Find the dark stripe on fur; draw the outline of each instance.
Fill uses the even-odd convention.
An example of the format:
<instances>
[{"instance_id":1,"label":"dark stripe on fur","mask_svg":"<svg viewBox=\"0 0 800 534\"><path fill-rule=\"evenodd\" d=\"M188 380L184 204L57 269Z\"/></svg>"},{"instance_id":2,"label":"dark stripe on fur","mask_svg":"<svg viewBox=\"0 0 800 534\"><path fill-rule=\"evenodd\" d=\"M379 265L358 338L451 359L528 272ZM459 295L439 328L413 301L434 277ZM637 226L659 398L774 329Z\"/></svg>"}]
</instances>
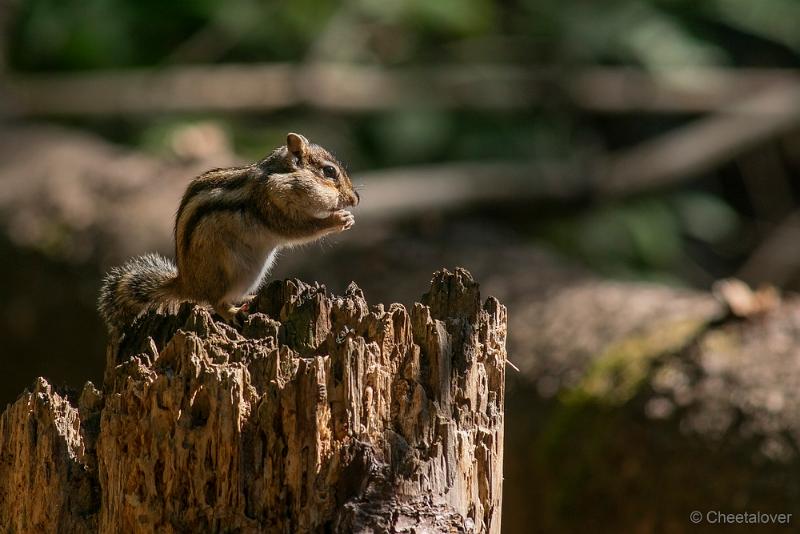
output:
<instances>
[{"instance_id":1,"label":"dark stripe on fur","mask_svg":"<svg viewBox=\"0 0 800 534\"><path fill-rule=\"evenodd\" d=\"M252 166L223 169L215 169L208 171L191 182L183 196L177 212L176 220L180 217L187 204L198 194L207 191L218 188L228 191L237 189L243 186L252 178L251 174Z\"/></svg>"},{"instance_id":2,"label":"dark stripe on fur","mask_svg":"<svg viewBox=\"0 0 800 534\"><path fill-rule=\"evenodd\" d=\"M224 212L238 212L244 216L249 216L253 218L255 222L262 224L267 224L267 221L263 214L258 210L252 201L247 199L228 201L217 199L209 199L208 201L198 206L190 215L184 226L183 238L180 244L181 251L185 257L188 253L188 251L194 231L204 217L217 213Z\"/></svg>"}]
</instances>

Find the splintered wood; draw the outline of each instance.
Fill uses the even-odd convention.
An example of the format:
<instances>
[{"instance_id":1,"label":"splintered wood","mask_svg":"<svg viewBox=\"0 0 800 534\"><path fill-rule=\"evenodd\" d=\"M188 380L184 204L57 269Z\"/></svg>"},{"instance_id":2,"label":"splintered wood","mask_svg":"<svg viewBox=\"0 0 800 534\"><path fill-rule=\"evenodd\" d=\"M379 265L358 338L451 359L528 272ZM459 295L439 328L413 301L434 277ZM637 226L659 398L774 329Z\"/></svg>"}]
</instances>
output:
<instances>
[{"instance_id":1,"label":"splintered wood","mask_svg":"<svg viewBox=\"0 0 800 534\"><path fill-rule=\"evenodd\" d=\"M501 509L506 310L494 297L481 304L478 286L466 270L436 272L429 292L409 311L400 304L369 306L354 283L341 298L329 295L323 287L292 280L270 284L260 292L240 330L215 321L204 308L185 304L175 315L151 314L140 319L109 352L103 393L88 384L74 403L41 379L0 417L0 524L6 532L367 532L500 532Z\"/></svg>"}]
</instances>

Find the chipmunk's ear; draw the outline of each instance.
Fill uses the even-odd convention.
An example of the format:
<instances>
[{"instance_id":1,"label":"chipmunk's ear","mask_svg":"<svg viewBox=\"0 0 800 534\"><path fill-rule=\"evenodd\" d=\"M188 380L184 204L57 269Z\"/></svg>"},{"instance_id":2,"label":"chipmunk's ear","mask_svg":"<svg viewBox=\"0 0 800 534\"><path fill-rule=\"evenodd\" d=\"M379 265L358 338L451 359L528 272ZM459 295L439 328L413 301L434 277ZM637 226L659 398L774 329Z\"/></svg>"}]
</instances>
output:
<instances>
[{"instance_id":1,"label":"chipmunk's ear","mask_svg":"<svg viewBox=\"0 0 800 534\"><path fill-rule=\"evenodd\" d=\"M309 142L304 136L296 133L288 133L287 138L287 147L290 153L299 159L301 159L307 154Z\"/></svg>"}]
</instances>

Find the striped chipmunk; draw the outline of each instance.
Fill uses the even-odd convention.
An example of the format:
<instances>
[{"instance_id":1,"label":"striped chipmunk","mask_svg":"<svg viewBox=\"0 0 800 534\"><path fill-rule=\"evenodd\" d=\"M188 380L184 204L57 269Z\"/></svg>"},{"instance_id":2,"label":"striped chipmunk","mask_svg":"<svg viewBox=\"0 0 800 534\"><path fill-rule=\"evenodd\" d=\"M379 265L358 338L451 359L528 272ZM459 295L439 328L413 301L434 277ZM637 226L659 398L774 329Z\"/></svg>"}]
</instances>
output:
<instances>
[{"instance_id":1,"label":"striped chipmunk","mask_svg":"<svg viewBox=\"0 0 800 534\"><path fill-rule=\"evenodd\" d=\"M185 301L210 304L225 321L240 321L253 292L262 284L280 249L314 241L326 235L347 230L354 225L354 215L345 209L358 205L360 199L344 167L326 150L296 133L288 133L286 143L259 162L246 166L208 171L193 180L186 189L176 215L174 234L177 264L157 254L149 254L130 260L122 266L111 269L104 279L99 300L99 310L111 333L117 335L138 316L147 310L164 308Z\"/></svg>"}]
</instances>

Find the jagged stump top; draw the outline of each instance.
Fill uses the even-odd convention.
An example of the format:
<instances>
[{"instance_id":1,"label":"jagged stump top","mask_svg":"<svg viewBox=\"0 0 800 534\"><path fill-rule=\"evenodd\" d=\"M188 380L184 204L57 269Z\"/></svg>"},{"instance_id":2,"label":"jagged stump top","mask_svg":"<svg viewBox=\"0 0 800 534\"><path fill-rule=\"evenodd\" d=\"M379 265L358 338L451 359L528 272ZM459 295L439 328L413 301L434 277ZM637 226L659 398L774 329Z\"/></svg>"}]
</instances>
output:
<instances>
[{"instance_id":1,"label":"jagged stump top","mask_svg":"<svg viewBox=\"0 0 800 534\"><path fill-rule=\"evenodd\" d=\"M494 297L481 302L478 285L464 269L436 272L429 292L410 311L400 304L369 306L355 283L340 297L329 295L323 286L292 280L273 282L261 290L240 330L214 320L204 307L186 304L175 314L151 313L138 320L109 351L103 393L80 405L70 420L97 424L72 424L70 433L54 439L83 440L83 455L69 459L96 490L96 504L73 521L102 532L186 531L410 531L499 531L501 503L506 310ZM60 527L59 518L47 516L36 525ZM18 501L9 514L24 512L26 504ZM72 478L65 476L60 482L68 494ZM31 457L31 470L43 459Z\"/></svg>"}]
</instances>

